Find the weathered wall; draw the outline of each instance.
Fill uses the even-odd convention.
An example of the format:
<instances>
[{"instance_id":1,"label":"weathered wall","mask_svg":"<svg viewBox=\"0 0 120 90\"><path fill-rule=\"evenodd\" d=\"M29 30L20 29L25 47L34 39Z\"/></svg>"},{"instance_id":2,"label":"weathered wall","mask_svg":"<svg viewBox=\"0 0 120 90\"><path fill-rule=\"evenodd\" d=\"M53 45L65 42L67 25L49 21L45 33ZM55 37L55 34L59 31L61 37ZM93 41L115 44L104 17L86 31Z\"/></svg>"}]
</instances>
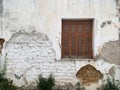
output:
<instances>
[{"instance_id":1,"label":"weathered wall","mask_svg":"<svg viewBox=\"0 0 120 90\"><path fill-rule=\"evenodd\" d=\"M31 84L33 85L37 79L39 74L41 74L41 72L44 76L48 76L52 72L55 77L56 81L61 84L69 82L74 83L72 84L76 83L76 74L83 66L86 67L86 66L84 65L89 64L95 69L95 68L99 70L101 72L97 72L97 70L94 70L95 74L91 73L91 77L93 77L98 74L98 76L104 74L108 73L109 72L109 68L113 65L108 64L101 60L96 61L98 62L90 61L79 61L77 60L69 61L69 59L65 61L63 60L56 60L55 53L56 55L56 53L53 47L53 42L50 40L49 35L41 33L34 31L25 31L24 30L14 33L13 34L10 40L4 45L3 52L2 61L6 60L7 61L6 64L7 68L6 73L8 78L12 79L14 84L18 86L30 85ZM98 82L99 79L101 79L101 77L96 77L95 81L88 80L88 78L86 78L86 80L85 84L89 84L91 83ZM83 76L85 76L87 72L85 71L87 70L82 70L83 74ZM90 73L92 71L89 71L89 68L87 68ZM80 78L82 78L81 76ZM102 71L102 74L101 73Z\"/></svg>"},{"instance_id":2,"label":"weathered wall","mask_svg":"<svg viewBox=\"0 0 120 90\"><path fill-rule=\"evenodd\" d=\"M0 37L2 37L2 33L3 25L3 0L0 0Z\"/></svg>"},{"instance_id":3,"label":"weathered wall","mask_svg":"<svg viewBox=\"0 0 120 90\"><path fill-rule=\"evenodd\" d=\"M37 78L38 74L42 73L45 77L49 75L49 73L53 73L55 76L57 81L62 82L68 82L75 83L76 81L76 73L84 66L88 64L89 64L96 68L96 70L99 70L103 75L107 75L109 73L109 69L114 65L104 61L100 57L98 61L99 54L100 56L102 52L102 48L106 42L113 41L115 41L119 39L119 31L118 29L120 25L119 25L117 13L116 4L115 0L51 0L53 1L47 0L4 0L4 11L2 19L2 24L3 22L2 28L0 33L1 37L5 39L5 43L3 49L3 54L1 60L2 61L7 60L7 76L12 79L13 79L14 84L19 85L17 86L27 85L31 84L33 81L34 83ZM92 60L92 61L80 59L69 61L69 59L65 61L61 60L61 20L66 18L81 19L92 18L94 19L93 32L93 49L94 57L95 57L97 61ZM91 90L96 90L92 88ZM117 76L119 75L118 73Z\"/></svg>"},{"instance_id":4,"label":"weathered wall","mask_svg":"<svg viewBox=\"0 0 120 90\"><path fill-rule=\"evenodd\" d=\"M55 0L51 2L52 1L46 0L25 0L24 2L21 0L16 0L18 1L13 0L9 1L10 0L5 0L5 4L4 23L4 30L3 37L6 38L7 42L11 37L12 33L17 31L26 29L30 30L33 29L43 33L51 34L51 36L55 36L59 44L60 42L61 44L61 20L65 18L74 18L79 19L92 18L94 19L94 25L93 29L94 33L93 32L93 37L95 37L93 41L93 45L94 49L93 48L94 54L94 56L98 54L99 54L98 49L100 47L106 42L116 40L118 39L118 29L112 24L111 25L107 25L103 28L101 27L102 23L108 20L112 21L112 23L115 23L117 26L118 24L118 18L115 16L117 11L116 8L116 4L114 0L107 1L101 0L102 1L96 0L72 0ZM60 56L62 55L57 55ZM56 9L55 7L56 5Z\"/></svg>"}]
</instances>

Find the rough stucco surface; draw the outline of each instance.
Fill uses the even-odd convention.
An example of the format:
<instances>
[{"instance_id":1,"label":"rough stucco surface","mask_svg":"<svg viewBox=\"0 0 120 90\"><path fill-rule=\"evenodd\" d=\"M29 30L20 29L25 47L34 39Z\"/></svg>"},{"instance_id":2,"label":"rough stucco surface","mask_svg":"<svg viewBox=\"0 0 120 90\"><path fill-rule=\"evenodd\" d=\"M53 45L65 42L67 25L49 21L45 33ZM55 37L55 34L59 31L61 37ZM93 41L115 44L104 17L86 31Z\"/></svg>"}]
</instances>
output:
<instances>
[{"instance_id":1,"label":"rough stucco surface","mask_svg":"<svg viewBox=\"0 0 120 90\"><path fill-rule=\"evenodd\" d=\"M118 41L112 41L107 43L103 46L102 51L100 57L104 59L104 60L117 65L120 65L120 40L116 40Z\"/></svg>"},{"instance_id":2,"label":"rough stucco surface","mask_svg":"<svg viewBox=\"0 0 120 90\"><path fill-rule=\"evenodd\" d=\"M83 84L88 84L96 82L98 82L99 79L102 79L103 76L100 71L96 70L96 68L88 64L88 65L83 66L77 73L76 76L81 80Z\"/></svg>"}]
</instances>

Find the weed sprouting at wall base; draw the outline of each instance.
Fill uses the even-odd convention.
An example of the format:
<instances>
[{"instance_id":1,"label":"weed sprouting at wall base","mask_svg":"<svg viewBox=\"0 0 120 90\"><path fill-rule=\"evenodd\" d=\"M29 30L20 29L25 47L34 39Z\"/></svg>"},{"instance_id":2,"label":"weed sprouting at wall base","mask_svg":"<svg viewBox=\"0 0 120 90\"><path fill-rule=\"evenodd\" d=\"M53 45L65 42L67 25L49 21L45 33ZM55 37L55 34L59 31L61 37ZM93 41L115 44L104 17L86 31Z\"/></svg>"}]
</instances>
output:
<instances>
[{"instance_id":1,"label":"weed sprouting at wall base","mask_svg":"<svg viewBox=\"0 0 120 90\"><path fill-rule=\"evenodd\" d=\"M76 90L85 90L85 89L81 83L79 82L77 82L75 86L76 86Z\"/></svg>"},{"instance_id":2,"label":"weed sprouting at wall base","mask_svg":"<svg viewBox=\"0 0 120 90\"><path fill-rule=\"evenodd\" d=\"M39 75L39 78L37 82L37 89L40 90L52 90L52 89L55 84L55 80L52 74L50 74L48 78L45 78L41 75L43 74Z\"/></svg>"},{"instance_id":3,"label":"weed sprouting at wall base","mask_svg":"<svg viewBox=\"0 0 120 90\"><path fill-rule=\"evenodd\" d=\"M0 73L0 90L16 90L17 88L16 87L12 85L12 81L8 79L5 77L6 67L6 56L5 58L5 62L3 68L3 69Z\"/></svg>"},{"instance_id":4,"label":"weed sprouting at wall base","mask_svg":"<svg viewBox=\"0 0 120 90\"><path fill-rule=\"evenodd\" d=\"M108 77L106 81L103 81L103 85L102 83L101 87L100 87L96 90L120 90L120 82L117 80L116 80L113 78Z\"/></svg>"}]
</instances>

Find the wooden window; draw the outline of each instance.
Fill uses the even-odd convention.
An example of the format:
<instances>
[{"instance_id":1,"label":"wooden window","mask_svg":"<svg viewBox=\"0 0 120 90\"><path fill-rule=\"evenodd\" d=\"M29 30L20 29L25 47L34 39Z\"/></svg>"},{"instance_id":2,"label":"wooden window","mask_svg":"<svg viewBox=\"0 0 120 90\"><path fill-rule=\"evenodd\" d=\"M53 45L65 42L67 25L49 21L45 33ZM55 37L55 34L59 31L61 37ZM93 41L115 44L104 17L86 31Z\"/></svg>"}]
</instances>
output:
<instances>
[{"instance_id":1,"label":"wooden window","mask_svg":"<svg viewBox=\"0 0 120 90\"><path fill-rule=\"evenodd\" d=\"M91 59L93 58L92 45L92 20L62 20L62 58L82 58Z\"/></svg>"}]
</instances>

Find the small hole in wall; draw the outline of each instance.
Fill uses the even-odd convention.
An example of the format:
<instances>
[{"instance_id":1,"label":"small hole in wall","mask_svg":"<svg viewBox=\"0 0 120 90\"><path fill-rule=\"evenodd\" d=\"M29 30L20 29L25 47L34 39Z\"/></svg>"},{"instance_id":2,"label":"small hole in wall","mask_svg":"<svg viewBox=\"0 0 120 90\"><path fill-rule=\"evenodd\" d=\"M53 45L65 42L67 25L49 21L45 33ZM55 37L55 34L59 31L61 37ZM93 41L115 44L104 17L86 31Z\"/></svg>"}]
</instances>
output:
<instances>
[{"instance_id":1,"label":"small hole in wall","mask_svg":"<svg viewBox=\"0 0 120 90\"><path fill-rule=\"evenodd\" d=\"M119 23L120 21L120 16L119 18Z\"/></svg>"},{"instance_id":2,"label":"small hole in wall","mask_svg":"<svg viewBox=\"0 0 120 90\"><path fill-rule=\"evenodd\" d=\"M107 25L108 23L110 26L111 22L112 21L107 21Z\"/></svg>"}]
</instances>

